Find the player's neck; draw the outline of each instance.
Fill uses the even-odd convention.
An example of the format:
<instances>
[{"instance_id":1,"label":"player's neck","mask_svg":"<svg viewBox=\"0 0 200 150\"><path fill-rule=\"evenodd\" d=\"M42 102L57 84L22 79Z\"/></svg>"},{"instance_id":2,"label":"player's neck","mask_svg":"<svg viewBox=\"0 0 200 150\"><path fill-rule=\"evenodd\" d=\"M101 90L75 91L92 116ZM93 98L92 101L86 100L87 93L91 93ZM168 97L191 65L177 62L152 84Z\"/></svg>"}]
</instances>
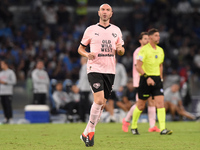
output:
<instances>
[{"instance_id":1,"label":"player's neck","mask_svg":"<svg viewBox=\"0 0 200 150\"><path fill-rule=\"evenodd\" d=\"M106 27L110 24L109 21L103 22L105 21L100 20L99 22L99 26L100 24L101 26Z\"/></svg>"},{"instance_id":2,"label":"player's neck","mask_svg":"<svg viewBox=\"0 0 200 150\"><path fill-rule=\"evenodd\" d=\"M151 41L149 42L152 47L152 48L156 50L156 44L153 42Z\"/></svg>"}]
</instances>

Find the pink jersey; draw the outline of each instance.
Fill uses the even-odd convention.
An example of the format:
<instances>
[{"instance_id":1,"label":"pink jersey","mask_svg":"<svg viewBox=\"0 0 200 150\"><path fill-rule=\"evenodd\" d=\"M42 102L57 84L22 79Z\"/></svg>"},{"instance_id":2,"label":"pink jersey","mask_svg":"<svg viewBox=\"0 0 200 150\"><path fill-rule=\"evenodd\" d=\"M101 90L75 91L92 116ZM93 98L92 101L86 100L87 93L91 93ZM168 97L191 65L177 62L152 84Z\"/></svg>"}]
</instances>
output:
<instances>
[{"instance_id":1,"label":"pink jersey","mask_svg":"<svg viewBox=\"0 0 200 150\"><path fill-rule=\"evenodd\" d=\"M120 29L116 26L112 24L106 27L104 27L98 24L90 26L85 30L85 32L81 41L81 44L84 46L90 45L90 52L96 53L95 54L95 59L93 60L88 60L87 65L87 73L94 72L111 74L115 74L115 68L116 64L115 60L116 46L116 44L121 43L123 46L124 42L122 39L122 34Z\"/></svg>"},{"instance_id":2,"label":"pink jersey","mask_svg":"<svg viewBox=\"0 0 200 150\"><path fill-rule=\"evenodd\" d=\"M139 47L134 51L133 56L133 87L138 87L139 85L140 76L136 69L137 59L138 54L141 48L142 47Z\"/></svg>"}]
</instances>

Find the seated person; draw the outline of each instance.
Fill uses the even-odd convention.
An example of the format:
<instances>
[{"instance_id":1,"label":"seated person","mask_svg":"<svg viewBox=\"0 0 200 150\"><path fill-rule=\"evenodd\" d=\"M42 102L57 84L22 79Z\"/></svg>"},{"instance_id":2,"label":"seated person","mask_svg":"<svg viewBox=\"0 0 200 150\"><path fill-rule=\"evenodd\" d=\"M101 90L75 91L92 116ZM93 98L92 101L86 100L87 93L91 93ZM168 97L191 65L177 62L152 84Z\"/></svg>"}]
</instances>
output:
<instances>
[{"instance_id":1,"label":"seated person","mask_svg":"<svg viewBox=\"0 0 200 150\"><path fill-rule=\"evenodd\" d=\"M56 109L63 109L67 111L67 118L71 123L72 121L72 115L74 114L74 110L77 110L78 106L77 100L74 99L74 95L73 92L68 92L68 93L64 91L63 92L63 87L62 82L61 84L60 82L56 84L56 89L53 94L53 98L55 102L56 106Z\"/></svg>"},{"instance_id":2,"label":"seated person","mask_svg":"<svg viewBox=\"0 0 200 150\"><path fill-rule=\"evenodd\" d=\"M172 86L167 88L164 92L164 99L165 107L166 111L170 110L169 111L172 117L172 120L175 120L175 113L177 112L180 116L184 116L188 118L189 119L193 120L197 118L196 117L190 113L185 110L182 104L181 95L180 97L179 88L180 88L178 84L173 84Z\"/></svg>"},{"instance_id":3,"label":"seated person","mask_svg":"<svg viewBox=\"0 0 200 150\"><path fill-rule=\"evenodd\" d=\"M135 99L135 95L136 93L132 83L133 83L132 79L133 78L129 79L127 85L124 87L123 88L122 95L119 95L118 92L114 92L113 90L107 104L106 105L105 109L111 114L110 118L110 122L115 122L114 113L113 108L114 110L114 100L116 105L116 106L122 109L123 111L128 112L131 107L134 103ZM111 103L112 101L112 105Z\"/></svg>"},{"instance_id":4,"label":"seated person","mask_svg":"<svg viewBox=\"0 0 200 150\"><path fill-rule=\"evenodd\" d=\"M124 89L122 98L123 106L120 107L126 112L128 112L132 106L134 104L135 104L136 89L133 87L133 81L131 77L128 81L126 88Z\"/></svg>"}]
</instances>

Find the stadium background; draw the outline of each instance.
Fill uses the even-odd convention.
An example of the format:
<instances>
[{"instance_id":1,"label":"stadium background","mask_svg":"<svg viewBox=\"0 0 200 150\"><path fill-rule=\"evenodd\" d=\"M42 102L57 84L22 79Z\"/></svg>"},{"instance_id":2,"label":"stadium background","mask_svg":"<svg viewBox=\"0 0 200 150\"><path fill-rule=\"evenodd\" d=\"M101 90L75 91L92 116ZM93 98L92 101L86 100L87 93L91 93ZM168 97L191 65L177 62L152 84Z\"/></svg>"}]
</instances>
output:
<instances>
[{"instance_id":1,"label":"stadium background","mask_svg":"<svg viewBox=\"0 0 200 150\"><path fill-rule=\"evenodd\" d=\"M93 0L36 0L29 1L25 0L0 0L0 58L7 58L10 62L17 76L18 82L14 89L13 110L23 110L25 105L30 103L32 99L32 91L30 79L30 73L38 59L44 60L46 69L51 79L54 78L59 80L63 80L67 78L71 79L75 82L77 81L80 67L80 57L77 51L83 33L87 26L98 22L97 10L100 5L105 2L112 6L114 13L111 22L119 26L123 33L125 44L126 54L119 58L119 62L124 64L129 77L131 77L132 67L132 54L139 45L138 40L138 36L141 31L146 31L152 27L159 28L161 39L159 44L165 51L164 75L166 80L165 87L171 82L177 81L177 77L181 85L187 81L192 100L188 102L187 109L191 112L199 112L200 108L197 104L200 100L200 84L200 80L199 76L200 72L200 45L199 41L200 35L200 1L196 0L106 0L108 1L100 0L97 1Z\"/></svg>"}]
</instances>

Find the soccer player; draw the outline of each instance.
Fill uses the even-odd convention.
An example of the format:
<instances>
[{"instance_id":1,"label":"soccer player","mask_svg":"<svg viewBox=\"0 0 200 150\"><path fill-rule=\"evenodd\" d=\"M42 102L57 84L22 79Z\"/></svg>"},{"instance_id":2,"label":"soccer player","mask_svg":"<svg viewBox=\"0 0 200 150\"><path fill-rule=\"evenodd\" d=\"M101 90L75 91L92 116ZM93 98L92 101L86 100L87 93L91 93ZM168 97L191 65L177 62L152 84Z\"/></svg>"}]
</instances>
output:
<instances>
[{"instance_id":1,"label":"soccer player","mask_svg":"<svg viewBox=\"0 0 200 150\"><path fill-rule=\"evenodd\" d=\"M133 87L135 87L137 89L139 85L139 82L140 76L136 69L137 57L138 54L141 48L149 42L148 32L142 32L139 37L139 41L141 45L141 46L136 49L133 54ZM150 127L148 131L151 132L160 132L160 129L157 128L157 126L155 126L156 114L155 101L151 99L153 98L151 97L149 97L148 100L148 113L149 123ZM130 122L133 112L136 106L136 105L137 104L133 105L129 111L126 116L122 121L122 129L124 132L128 132L128 128L130 124L129 122ZM138 99L138 94L136 94L136 102Z\"/></svg>"},{"instance_id":2,"label":"soccer player","mask_svg":"<svg viewBox=\"0 0 200 150\"><path fill-rule=\"evenodd\" d=\"M102 4L99 9L98 13L99 17L99 23L90 26L86 29L78 49L79 54L88 58L87 69L88 79L93 93L94 101L91 107L89 120L87 125L84 131L81 136L81 138L85 143L86 146L93 146L94 142L95 126L97 125L106 102L111 92L114 80L115 74L115 68L116 62L115 57L116 51L119 56L124 54L125 50L123 46L124 42L122 39L122 34L120 29L116 26L110 23L110 19L113 13L110 5L106 4ZM85 49L87 45L90 45L90 52L88 53Z\"/></svg>"},{"instance_id":3,"label":"soccer player","mask_svg":"<svg viewBox=\"0 0 200 150\"><path fill-rule=\"evenodd\" d=\"M133 112L131 130L132 134L137 135L139 134L137 127L137 123L141 113L145 107L145 104L148 98L151 96L154 98L157 109L158 119L159 123L159 127L161 131L160 134L163 135L168 135L172 134L173 130L167 130L165 126L165 122L166 114L164 106L163 84L162 82L163 78L162 73L163 73L163 69L164 53L163 49L156 45L159 43L160 37L159 32L158 30L153 28L148 31L149 39L149 43L142 47L138 54L138 58L137 62L136 69L140 74L140 80L138 90L138 94L139 98L137 102L136 101L136 106Z\"/></svg>"}]
</instances>

